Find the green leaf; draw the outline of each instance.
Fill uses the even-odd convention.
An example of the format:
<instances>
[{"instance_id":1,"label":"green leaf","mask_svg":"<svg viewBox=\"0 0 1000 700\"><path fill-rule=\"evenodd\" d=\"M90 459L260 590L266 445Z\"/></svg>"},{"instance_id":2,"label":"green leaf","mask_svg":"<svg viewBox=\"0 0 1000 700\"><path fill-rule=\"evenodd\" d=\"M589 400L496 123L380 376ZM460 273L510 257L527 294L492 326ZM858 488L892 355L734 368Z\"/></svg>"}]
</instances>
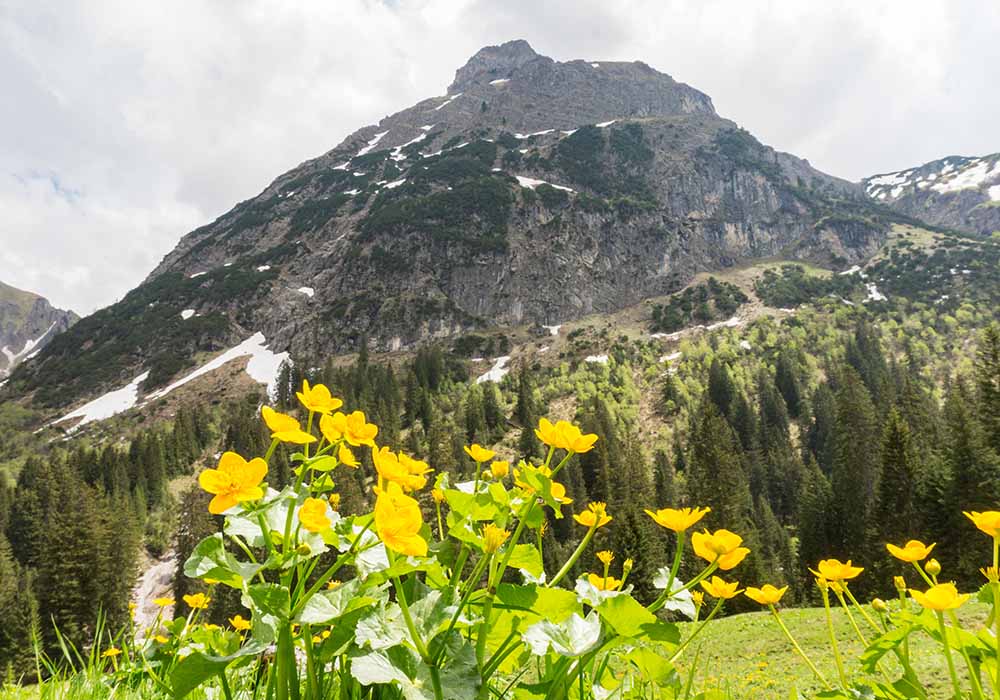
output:
<instances>
[{"instance_id":1,"label":"green leaf","mask_svg":"<svg viewBox=\"0 0 1000 700\"><path fill-rule=\"evenodd\" d=\"M213 578L224 584L233 588L242 589L244 581L249 581L261 569L260 565L240 562L231 554L225 550L224 542L222 533L217 533L202 540L185 563L184 568L185 575L192 578Z\"/></svg>"},{"instance_id":2,"label":"green leaf","mask_svg":"<svg viewBox=\"0 0 1000 700\"><path fill-rule=\"evenodd\" d=\"M900 645L913 630L913 625L907 624L890 630L871 642L862 654L860 660L863 669L869 673L875 673L877 669L877 664L885 654L893 651Z\"/></svg>"},{"instance_id":3,"label":"green leaf","mask_svg":"<svg viewBox=\"0 0 1000 700\"><path fill-rule=\"evenodd\" d=\"M585 618L575 613L562 622L557 624L543 620L529 627L522 636L522 640L536 656L545 656L550 649L559 656L579 657L597 647L600 642L602 629L601 619L594 611Z\"/></svg>"},{"instance_id":4,"label":"green leaf","mask_svg":"<svg viewBox=\"0 0 1000 700\"><path fill-rule=\"evenodd\" d=\"M383 650L400 644L403 640L408 638L408 631L399 606L393 603L383 602L358 621L355 631L357 645L362 648L367 646L374 650Z\"/></svg>"},{"instance_id":5,"label":"green leaf","mask_svg":"<svg viewBox=\"0 0 1000 700\"><path fill-rule=\"evenodd\" d=\"M329 454L321 457L312 459L305 463L309 469L320 472L328 472L334 469L339 464L339 460Z\"/></svg>"},{"instance_id":6,"label":"green leaf","mask_svg":"<svg viewBox=\"0 0 1000 700\"><path fill-rule=\"evenodd\" d=\"M534 545L526 544L518 544L514 548L510 558L509 565L515 568L525 570L537 578L541 576L544 571L541 554Z\"/></svg>"},{"instance_id":7,"label":"green leaf","mask_svg":"<svg viewBox=\"0 0 1000 700\"><path fill-rule=\"evenodd\" d=\"M580 611L581 607L574 593L564 589L546 588L535 584L521 585L503 583L498 586L496 598L500 605L510 608L534 613L551 622L561 622L575 612Z\"/></svg>"},{"instance_id":8,"label":"green leaf","mask_svg":"<svg viewBox=\"0 0 1000 700\"><path fill-rule=\"evenodd\" d=\"M625 658L635 665L645 680L662 686L672 684L676 681L677 676L673 665L663 656L656 652L655 648L639 647L628 653Z\"/></svg>"},{"instance_id":9,"label":"green leaf","mask_svg":"<svg viewBox=\"0 0 1000 700\"><path fill-rule=\"evenodd\" d=\"M377 602L376 598L358 595L358 590L361 586L361 582L355 579L342 584L331 590L321 590L314 594L306 603L297 617L296 621L305 624L327 624L351 611L369 606Z\"/></svg>"},{"instance_id":10,"label":"green leaf","mask_svg":"<svg viewBox=\"0 0 1000 700\"><path fill-rule=\"evenodd\" d=\"M244 602L247 596L252 601L253 607L256 611L285 620L290 617L290 600L288 590L278 584L256 584L248 587Z\"/></svg>"},{"instance_id":11,"label":"green leaf","mask_svg":"<svg viewBox=\"0 0 1000 700\"><path fill-rule=\"evenodd\" d=\"M223 672L229 664L238 659L256 655L264 651L266 645L255 642L244 647L234 654L221 657L208 655L196 650L180 661L170 674L170 684L172 692L174 698L182 698L209 679Z\"/></svg>"}]
</instances>

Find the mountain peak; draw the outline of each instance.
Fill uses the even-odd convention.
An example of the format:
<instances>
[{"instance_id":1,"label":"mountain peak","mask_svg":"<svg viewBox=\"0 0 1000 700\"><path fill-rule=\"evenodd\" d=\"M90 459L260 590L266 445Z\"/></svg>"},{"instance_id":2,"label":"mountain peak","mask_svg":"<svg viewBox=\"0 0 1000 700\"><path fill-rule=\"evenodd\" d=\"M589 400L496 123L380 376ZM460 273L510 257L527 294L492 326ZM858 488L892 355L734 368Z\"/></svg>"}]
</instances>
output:
<instances>
[{"instance_id":1,"label":"mountain peak","mask_svg":"<svg viewBox=\"0 0 1000 700\"><path fill-rule=\"evenodd\" d=\"M512 72L532 61L540 60L552 63L552 59L539 54L522 38L494 46L488 46L481 49L462 67L457 70L455 80L448 89L449 93L462 90L470 84L493 80L508 78Z\"/></svg>"}]
</instances>

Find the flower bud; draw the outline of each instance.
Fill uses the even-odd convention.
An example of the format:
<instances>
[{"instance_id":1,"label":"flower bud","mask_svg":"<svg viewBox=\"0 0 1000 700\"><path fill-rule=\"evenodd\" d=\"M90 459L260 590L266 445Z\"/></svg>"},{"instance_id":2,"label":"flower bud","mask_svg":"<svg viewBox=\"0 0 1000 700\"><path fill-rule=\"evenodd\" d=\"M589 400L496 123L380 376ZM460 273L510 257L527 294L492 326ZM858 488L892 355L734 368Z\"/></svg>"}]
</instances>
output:
<instances>
[{"instance_id":1,"label":"flower bud","mask_svg":"<svg viewBox=\"0 0 1000 700\"><path fill-rule=\"evenodd\" d=\"M907 588L904 577L900 576L896 576L893 578L894 586L897 591L901 593L906 592Z\"/></svg>"},{"instance_id":2,"label":"flower bud","mask_svg":"<svg viewBox=\"0 0 1000 700\"><path fill-rule=\"evenodd\" d=\"M632 558L627 558L623 563L623 571L622 578L623 582L629 575L634 565L634 562Z\"/></svg>"},{"instance_id":3,"label":"flower bud","mask_svg":"<svg viewBox=\"0 0 1000 700\"><path fill-rule=\"evenodd\" d=\"M329 495L328 499L331 507L334 511L338 511L341 503L341 494L338 493L334 493Z\"/></svg>"},{"instance_id":4,"label":"flower bud","mask_svg":"<svg viewBox=\"0 0 1000 700\"><path fill-rule=\"evenodd\" d=\"M888 612L888 607L886 602L879 598L875 598L871 604L874 610L880 613L884 613Z\"/></svg>"},{"instance_id":5,"label":"flower bud","mask_svg":"<svg viewBox=\"0 0 1000 700\"><path fill-rule=\"evenodd\" d=\"M434 501L438 504L444 502L445 498L444 494L441 490L437 488L433 488L431 492Z\"/></svg>"},{"instance_id":6,"label":"flower bud","mask_svg":"<svg viewBox=\"0 0 1000 700\"><path fill-rule=\"evenodd\" d=\"M311 555L312 551L310 547L307 543L301 543L295 551L297 555L307 557Z\"/></svg>"},{"instance_id":7,"label":"flower bud","mask_svg":"<svg viewBox=\"0 0 1000 700\"><path fill-rule=\"evenodd\" d=\"M932 577L938 576L941 572L941 565L937 560L932 558L926 562L925 568L927 573Z\"/></svg>"},{"instance_id":8,"label":"flower bud","mask_svg":"<svg viewBox=\"0 0 1000 700\"><path fill-rule=\"evenodd\" d=\"M816 578L816 583L818 587L821 591L825 591L829 589L829 583L826 578L821 576Z\"/></svg>"}]
</instances>

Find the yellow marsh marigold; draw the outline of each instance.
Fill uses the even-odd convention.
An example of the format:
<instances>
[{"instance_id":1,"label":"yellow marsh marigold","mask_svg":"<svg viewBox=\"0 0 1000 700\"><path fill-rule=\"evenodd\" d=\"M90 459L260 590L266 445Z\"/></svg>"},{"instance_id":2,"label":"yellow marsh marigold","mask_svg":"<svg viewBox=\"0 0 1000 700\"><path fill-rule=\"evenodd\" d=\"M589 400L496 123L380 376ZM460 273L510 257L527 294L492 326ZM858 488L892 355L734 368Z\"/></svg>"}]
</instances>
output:
<instances>
[{"instance_id":1,"label":"yellow marsh marigold","mask_svg":"<svg viewBox=\"0 0 1000 700\"><path fill-rule=\"evenodd\" d=\"M121 650L115 647L111 647L102 652L102 657L107 658L112 658L116 657L122 653Z\"/></svg>"},{"instance_id":2,"label":"yellow marsh marigold","mask_svg":"<svg viewBox=\"0 0 1000 700\"><path fill-rule=\"evenodd\" d=\"M426 473L431 471L426 463L411 458L403 453L393 453L387 445L380 448L373 448L372 453L373 461L381 481L396 483L405 490L410 491L418 490L424 487L426 483Z\"/></svg>"},{"instance_id":3,"label":"yellow marsh marigold","mask_svg":"<svg viewBox=\"0 0 1000 700\"><path fill-rule=\"evenodd\" d=\"M720 569L726 571L735 568L751 552L748 548L740 546L743 541L742 537L726 529L720 529L712 533L707 530L692 535L692 545L696 555L709 562L717 562Z\"/></svg>"},{"instance_id":4,"label":"yellow marsh marigold","mask_svg":"<svg viewBox=\"0 0 1000 700\"><path fill-rule=\"evenodd\" d=\"M909 540L902 548L887 542L886 547L889 552L894 557L902 561L910 563L921 561L929 555L937 543L926 545L920 541L916 540Z\"/></svg>"},{"instance_id":5,"label":"yellow marsh marigold","mask_svg":"<svg viewBox=\"0 0 1000 700\"><path fill-rule=\"evenodd\" d=\"M328 501L331 507L334 511L338 511L341 503L341 494L337 493L331 493L328 497Z\"/></svg>"},{"instance_id":6,"label":"yellow marsh marigold","mask_svg":"<svg viewBox=\"0 0 1000 700\"><path fill-rule=\"evenodd\" d=\"M360 463L352 451L347 445L342 443L338 449L338 459L341 464L355 469L359 467Z\"/></svg>"},{"instance_id":7,"label":"yellow marsh marigold","mask_svg":"<svg viewBox=\"0 0 1000 700\"><path fill-rule=\"evenodd\" d=\"M510 471L509 462L497 460L499 461L493 461L490 466L490 472L492 477L499 480L507 477Z\"/></svg>"},{"instance_id":8,"label":"yellow marsh marigold","mask_svg":"<svg viewBox=\"0 0 1000 700\"><path fill-rule=\"evenodd\" d=\"M960 595L954 583L941 583L933 586L925 592L910 589L911 596L918 604L925 608L940 612L958 608L970 598L969 594Z\"/></svg>"},{"instance_id":9,"label":"yellow marsh marigold","mask_svg":"<svg viewBox=\"0 0 1000 700\"><path fill-rule=\"evenodd\" d=\"M694 590L691 593L692 600L696 607L699 608L703 605L704 599L704 594L702 591Z\"/></svg>"},{"instance_id":10,"label":"yellow marsh marigold","mask_svg":"<svg viewBox=\"0 0 1000 700\"><path fill-rule=\"evenodd\" d=\"M941 572L941 565L936 559L932 558L926 562L924 567L927 574L932 577L937 577Z\"/></svg>"},{"instance_id":11,"label":"yellow marsh marigold","mask_svg":"<svg viewBox=\"0 0 1000 700\"><path fill-rule=\"evenodd\" d=\"M510 535L508 531L500 528L492 523L488 523L483 530L484 549L486 553L491 554L499 550Z\"/></svg>"},{"instance_id":12,"label":"yellow marsh marigold","mask_svg":"<svg viewBox=\"0 0 1000 700\"><path fill-rule=\"evenodd\" d=\"M678 509L668 508L660 509L655 512L647 509L645 513L649 515L656 523L663 527L679 533L688 529L701 520L706 514L710 512L710 508L706 507L704 508L686 508Z\"/></svg>"},{"instance_id":13,"label":"yellow marsh marigold","mask_svg":"<svg viewBox=\"0 0 1000 700\"><path fill-rule=\"evenodd\" d=\"M199 484L206 492L215 495L209 505L209 511L214 514L220 514L231 508L240 502L257 500L263 497L263 490L260 485L267 473L267 465L263 459L255 458L248 462L241 456L233 452L226 452L221 456L217 469L205 469L199 476Z\"/></svg>"},{"instance_id":14,"label":"yellow marsh marigold","mask_svg":"<svg viewBox=\"0 0 1000 700\"><path fill-rule=\"evenodd\" d=\"M577 453L584 453L590 451L599 437L595 434L584 435L578 427L566 421L559 421L554 425L546 419L541 418L535 433L539 440L551 447Z\"/></svg>"},{"instance_id":15,"label":"yellow marsh marigold","mask_svg":"<svg viewBox=\"0 0 1000 700\"><path fill-rule=\"evenodd\" d=\"M327 514L328 501L322 499L310 497L306 498L299 510L298 516L303 527L310 532L318 533L330 528L331 521Z\"/></svg>"},{"instance_id":16,"label":"yellow marsh marigold","mask_svg":"<svg viewBox=\"0 0 1000 700\"><path fill-rule=\"evenodd\" d=\"M282 442L297 444L305 444L317 441L316 437L302 430L300 423L293 417L276 411L267 406L262 406L261 414L271 433L271 437Z\"/></svg>"},{"instance_id":17,"label":"yellow marsh marigold","mask_svg":"<svg viewBox=\"0 0 1000 700\"><path fill-rule=\"evenodd\" d=\"M587 579L596 589L603 591L612 591L619 590L623 583L623 581L610 576L604 576L593 573L587 573Z\"/></svg>"},{"instance_id":18,"label":"yellow marsh marigold","mask_svg":"<svg viewBox=\"0 0 1000 700\"><path fill-rule=\"evenodd\" d=\"M602 502L592 502L587 505L587 510L573 516L575 521L587 527L599 528L611 522L613 518L606 513L606 504Z\"/></svg>"},{"instance_id":19,"label":"yellow marsh marigold","mask_svg":"<svg viewBox=\"0 0 1000 700\"><path fill-rule=\"evenodd\" d=\"M433 499L435 503L439 504L445 501L445 497L443 491L435 487L431 490L431 494Z\"/></svg>"},{"instance_id":20,"label":"yellow marsh marigold","mask_svg":"<svg viewBox=\"0 0 1000 700\"><path fill-rule=\"evenodd\" d=\"M730 599L734 597L742 591L738 589L738 582L728 582L717 576L712 576L710 580L703 580L699 583L706 593L718 599Z\"/></svg>"},{"instance_id":21,"label":"yellow marsh marigold","mask_svg":"<svg viewBox=\"0 0 1000 700\"><path fill-rule=\"evenodd\" d=\"M485 462L491 459L495 456L495 452L484 448L477 443L470 446L465 446L464 450L475 462L480 463Z\"/></svg>"},{"instance_id":22,"label":"yellow marsh marigold","mask_svg":"<svg viewBox=\"0 0 1000 700\"><path fill-rule=\"evenodd\" d=\"M1000 512L996 511L975 512L977 511L967 512L963 511L963 514L972 521L979 530L996 539L1000 539Z\"/></svg>"},{"instance_id":23,"label":"yellow marsh marigold","mask_svg":"<svg viewBox=\"0 0 1000 700\"><path fill-rule=\"evenodd\" d=\"M155 635L153 638L157 643L162 645L169 643L169 638L163 635Z\"/></svg>"},{"instance_id":24,"label":"yellow marsh marigold","mask_svg":"<svg viewBox=\"0 0 1000 700\"><path fill-rule=\"evenodd\" d=\"M980 572L989 582L994 584L1000 582L1000 571L998 567L990 566L985 568L981 568Z\"/></svg>"},{"instance_id":25,"label":"yellow marsh marigold","mask_svg":"<svg viewBox=\"0 0 1000 700\"><path fill-rule=\"evenodd\" d=\"M864 570L863 567L858 567L852 566L852 560L843 563L836 559L827 559L819 562L817 570L809 569L813 574L819 578L825 579L828 582L837 582L852 579L856 577Z\"/></svg>"},{"instance_id":26,"label":"yellow marsh marigold","mask_svg":"<svg viewBox=\"0 0 1000 700\"><path fill-rule=\"evenodd\" d=\"M201 593L192 594L183 596L184 602L192 609L203 609L207 608L211 600L211 599Z\"/></svg>"},{"instance_id":27,"label":"yellow marsh marigold","mask_svg":"<svg viewBox=\"0 0 1000 700\"><path fill-rule=\"evenodd\" d=\"M377 496L374 514L375 528L382 541L389 550L408 556L426 556L428 544L419 534L423 524L420 508L416 500L404 494L400 484L390 480L383 488L377 490Z\"/></svg>"},{"instance_id":28,"label":"yellow marsh marigold","mask_svg":"<svg viewBox=\"0 0 1000 700\"><path fill-rule=\"evenodd\" d=\"M332 397L331 393L325 385L319 384L311 387L308 380L303 379L302 391L296 393L296 395L303 406L309 411L322 414L329 414L342 406L343 402L338 398Z\"/></svg>"},{"instance_id":29,"label":"yellow marsh marigold","mask_svg":"<svg viewBox=\"0 0 1000 700\"><path fill-rule=\"evenodd\" d=\"M162 608L163 607L173 606L175 604L175 600L172 598L164 597L160 597L153 600L155 605Z\"/></svg>"},{"instance_id":30,"label":"yellow marsh marigold","mask_svg":"<svg viewBox=\"0 0 1000 700\"><path fill-rule=\"evenodd\" d=\"M747 597L761 605L774 605L778 603L788 589L788 585L779 589L770 584L765 584L762 588L748 587L744 593Z\"/></svg>"},{"instance_id":31,"label":"yellow marsh marigold","mask_svg":"<svg viewBox=\"0 0 1000 700\"><path fill-rule=\"evenodd\" d=\"M251 623L238 614L233 617L229 618L229 622L234 629L238 631L246 631L251 629Z\"/></svg>"},{"instance_id":32,"label":"yellow marsh marigold","mask_svg":"<svg viewBox=\"0 0 1000 700\"><path fill-rule=\"evenodd\" d=\"M338 412L331 415L322 416L320 420L320 431L328 441L332 443L343 439L349 444L356 447L364 445L375 447L375 438L378 433L378 427L374 424L368 423L363 411L355 411L348 415Z\"/></svg>"},{"instance_id":33,"label":"yellow marsh marigold","mask_svg":"<svg viewBox=\"0 0 1000 700\"><path fill-rule=\"evenodd\" d=\"M596 556L598 560L606 566L610 566L614 559L614 553L610 551L606 550L601 551L597 552Z\"/></svg>"}]
</instances>

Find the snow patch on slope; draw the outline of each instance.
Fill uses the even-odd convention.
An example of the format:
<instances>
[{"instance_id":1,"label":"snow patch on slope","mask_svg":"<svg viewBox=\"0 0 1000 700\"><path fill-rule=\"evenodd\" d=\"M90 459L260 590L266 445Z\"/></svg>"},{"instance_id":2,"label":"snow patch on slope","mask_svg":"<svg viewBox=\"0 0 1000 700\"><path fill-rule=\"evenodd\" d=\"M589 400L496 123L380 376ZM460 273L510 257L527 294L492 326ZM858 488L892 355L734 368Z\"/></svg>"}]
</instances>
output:
<instances>
[{"instance_id":1,"label":"snow patch on slope","mask_svg":"<svg viewBox=\"0 0 1000 700\"><path fill-rule=\"evenodd\" d=\"M502 356L495 359L493 365L489 371L477 378L476 383L479 384L486 382L493 382L498 383L510 372L507 366L511 356Z\"/></svg>"},{"instance_id":2,"label":"snow patch on slope","mask_svg":"<svg viewBox=\"0 0 1000 700\"><path fill-rule=\"evenodd\" d=\"M534 190L537 186L545 184L553 187L557 189L572 193L574 190L567 187L558 185L545 181L523 176L515 176L521 186Z\"/></svg>"},{"instance_id":3,"label":"snow patch on slope","mask_svg":"<svg viewBox=\"0 0 1000 700\"><path fill-rule=\"evenodd\" d=\"M146 371L136 377L128 384L118 389L107 393L52 422L52 424L61 423L74 418L82 419L67 431L71 433L91 422L106 419L132 408L137 405L139 386L148 376L150 372Z\"/></svg>"}]
</instances>

